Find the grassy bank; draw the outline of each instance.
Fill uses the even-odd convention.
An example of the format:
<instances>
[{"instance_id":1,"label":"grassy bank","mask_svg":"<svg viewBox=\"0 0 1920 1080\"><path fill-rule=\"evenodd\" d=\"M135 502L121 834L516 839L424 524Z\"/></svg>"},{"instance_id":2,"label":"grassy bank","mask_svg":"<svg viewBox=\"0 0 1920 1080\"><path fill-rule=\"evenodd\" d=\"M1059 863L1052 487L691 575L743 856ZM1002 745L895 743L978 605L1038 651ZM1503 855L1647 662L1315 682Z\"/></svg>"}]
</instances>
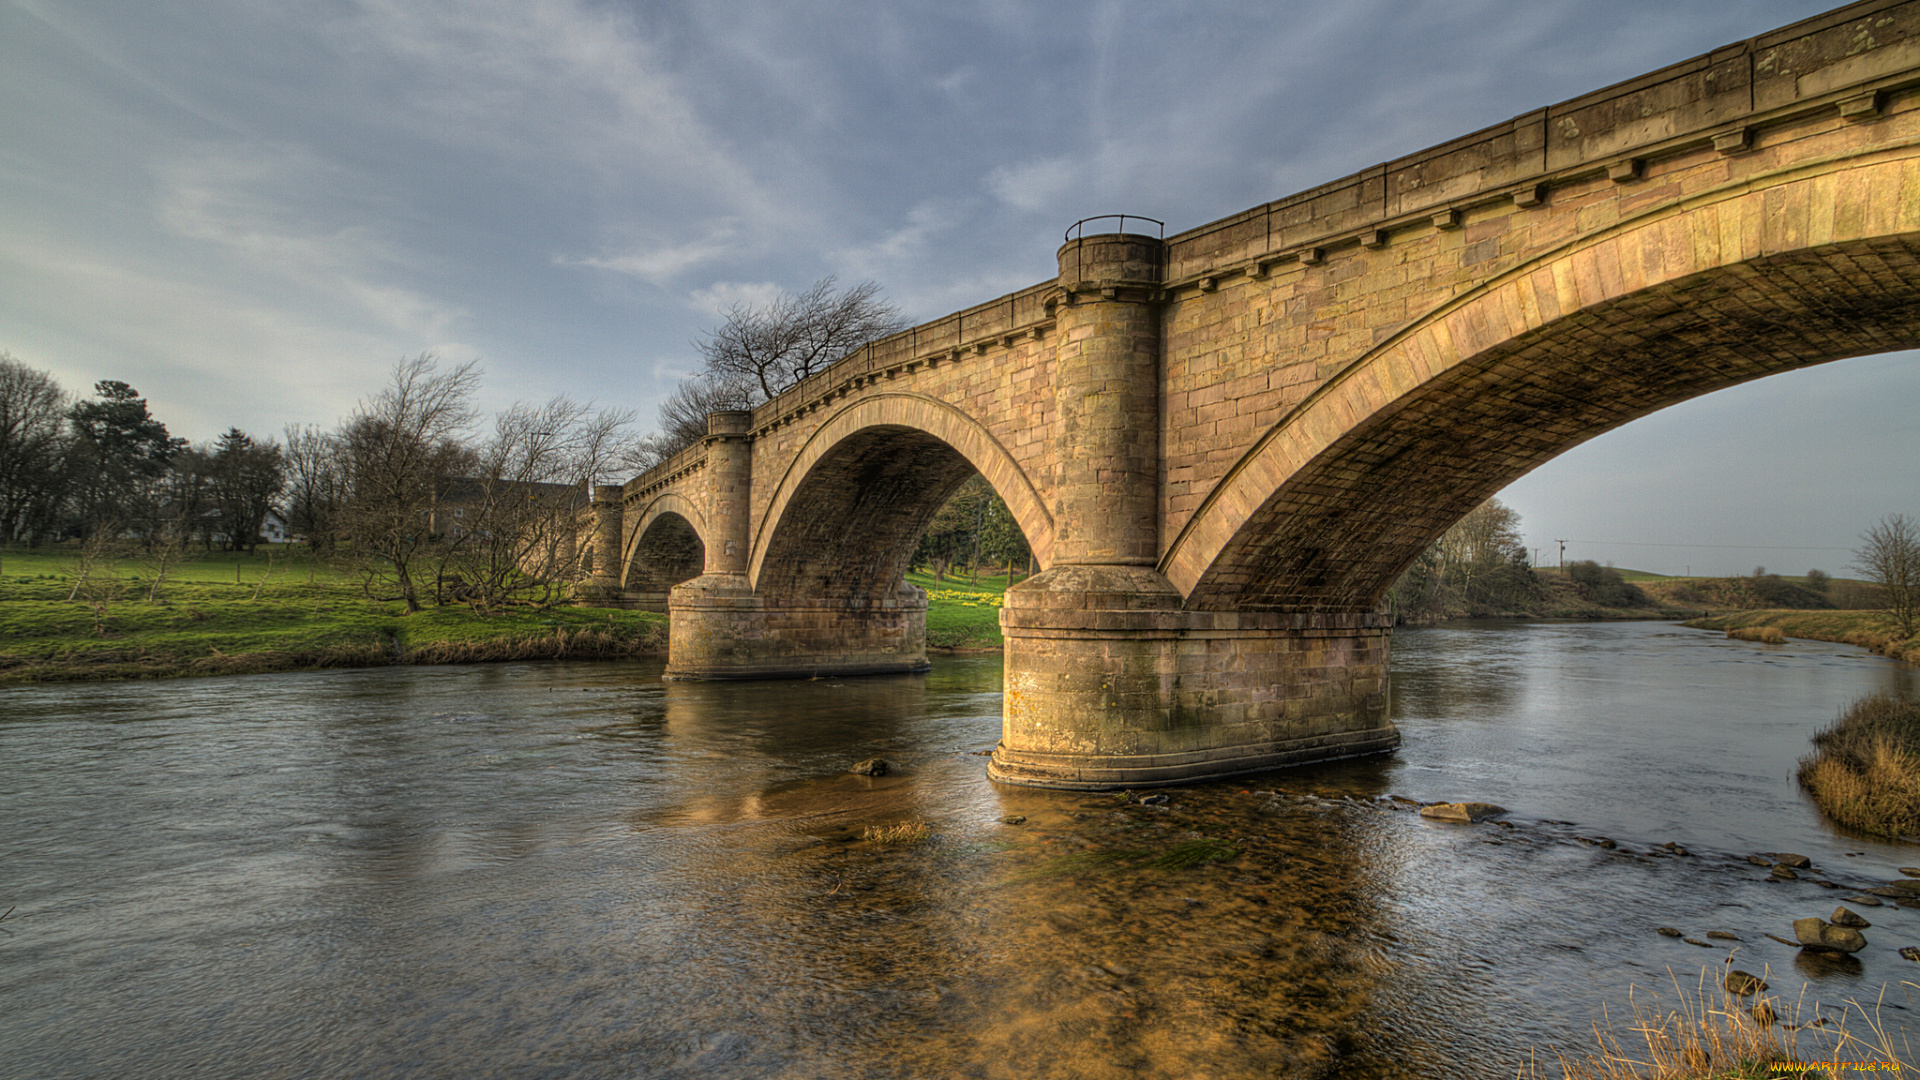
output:
<instances>
[{"instance_id":1,"label":"grassy bank","mask_svg":"<svg viewBox=\"0 0 1920 1080\"><path fill-rule=\"evenodd\" d=\"M485 615L456 605L406 615L402 603L368 600L357 577L299 548L282 547L251 554L214 552L173 568L155 591L153 566L135 558L108 560L92 569L90 583L75 592L80 567L73 551L6 551L0 564L0 684L246 673L340 667L659 655L666 649L666 615L593 607L516 608ZM974 583L914 573L908 579L929 592L928 646L948 650L997 649L1002 643L997 616L1008 579L984 576Z\"/></svg>"},{"instance_id":2,"label":"grassy bank","mask_svg":"<svg viewBox=\"0 0 1920 1080\"><path fill-rule=\"evenodd\" d=\"M100 565L75 596L78 567L71 553L7 553L0 577L0 683L62 681L243 673L335 667L538 659L625 657L660 653L665 647L665 615L583 607L509 610L486 615L458 606L405 615L402 603L369 601L355 580L297 551L255 555L217 554L188 564L154 591L152 568L132 559Z\"/></svg>"},{"instance_id":3,"label":"grassy bank","mask_svg":"<svg viewBox=\"0 0 1920 1080\"><path fill-rule=\"evenodd\" d=\"M907 575L908 582L928 592L927 642L928 648L952 650L997 649L1003 645L998 618L1003 595L1010 582L1005 576L981 576L976 583L952 578L939 582L929 574L916 571ZM1025 574L1015 573L1013 582L1024 580Z\"/></svg>"},{"instance_id":4,"label":"grassy bank","mask_svg":"<svg viewBox=\"0 0 1920 1080\"><path fill-rule=\"evenodd\" d=\"M1815 753L1801 761L1797 776L1801 785L1829 817L1844 826L1867 833L1895 838L1920 834L1920 702L1900 701L1884 693L1867 696L1848 707L1834 725L1814 736Z\"/></svg>"},{"instance_id":5,"label":"grassy bank","mask_svg":"<svg viewBox=\"0 0 1920 1080\"><path fill-rule=\"evenodd\" d=\"M1920 637L1902 637L1891 616L1883 612L1856 610L1755 610L1732 612L1691 620L1686 625L1698 628L1730 631L1747 628L1775 628L1787 636L1857 645L1883 655L1913 663L1920 663Z\"/></svg>"}]
</instances>

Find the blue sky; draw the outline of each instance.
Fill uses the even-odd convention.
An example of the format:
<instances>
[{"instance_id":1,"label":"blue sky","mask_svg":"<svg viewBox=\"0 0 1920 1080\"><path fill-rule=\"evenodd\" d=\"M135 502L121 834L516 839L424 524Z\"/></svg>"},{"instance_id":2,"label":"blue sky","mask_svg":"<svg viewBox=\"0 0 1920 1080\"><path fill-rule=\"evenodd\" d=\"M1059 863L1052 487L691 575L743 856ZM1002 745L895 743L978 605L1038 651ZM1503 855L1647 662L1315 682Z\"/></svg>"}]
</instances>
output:
<instances>
[{"instance_id":1,"label":"blue sky","mask_svg":"<svg viewBox=\"0 0 1920 1080\"><path fill-rule=\"evenodd\" d=\"M102 377L132 382L176 433L203 440L232 424L271 434L287 423L337 421L401 358L427 350L485 368L488 406L563 393L652 415L657 401L695 365L690 342L726 307L831 275L879 281L910 318L926 319L1049 277L1061 228L1081 216L1125 209L1187 228L1823 10L1825 3L1608 0L1108 3L594 3L583 0L0 0L0 346L80 392ZM1841 569L1859 531L1882 512L1920 513L1920 362L1900 354L1831 364L1698 399L1586 444L1508 489L1535 547L1570 538L1568 554L1671 572Z\"/></svg>"}]
</instances>

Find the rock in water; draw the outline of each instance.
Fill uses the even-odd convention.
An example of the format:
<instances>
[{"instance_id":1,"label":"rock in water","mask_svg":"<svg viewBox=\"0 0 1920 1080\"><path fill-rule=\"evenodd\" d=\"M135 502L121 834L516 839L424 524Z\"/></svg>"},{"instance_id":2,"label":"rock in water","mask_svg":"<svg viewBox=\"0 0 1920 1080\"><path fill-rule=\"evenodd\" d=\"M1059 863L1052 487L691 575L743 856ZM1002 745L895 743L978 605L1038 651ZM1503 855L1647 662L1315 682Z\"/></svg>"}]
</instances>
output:
<instances>
[{"instance_id":1,"label":"rock in water","mask_svg":"<svg viewBox=\"0 0 1920 1080\"><path fill-rule=\"evenodd\" d=\"M1770 985L1757 976L1747 972L1735 969L1728 972L1725 981L1726 990L1740 996L1750 996L1768 989Z\"/></svg>"},{"instance_id":2,"label":"rock in water","mask_svg":"<svg viewBox=\"0 0 1920 1080\"><path fill-rule=\"evenodd\" d=\"M852 766L849 770L852 774L867 776L886 776L890 770L890 763L884 759L875 758L861 761Z\"/></svg>"},{"instance_id":3,"label":"rock in water","mask_svg":"<svg viewBox=\"0 0 1920 1080\"><path fill-rule=\"evenodd\" d=\"M1863 917L1845 907L1841 906L1836 908L1830 918L1830 922L1835 926L1846 928L1861 929L1869 928L1872 924Z\"/></svg>"},{"instance_id":4,"label":"rock in water","mask_svg":"<svg viewBox=\"0 0 1920 1080\"><path fill-rule=\"evenodd\" d=\"M1673 938L1680 938L1683 936L1682 931L1671 927L1660 927L1655 931L1660 935Z\"/></svg>"},{"instance_id":5,"label":"rock in water","mask_svg":"<svg viewBox=\"0 0 1920 1080\"><path fill-rule=\"evenodd\" d=\"M1916 878L1920 878L1920 867L1899 867L1899 872L1908 877Z\"/></svg>"},{"instance_id":6,"label":"rock in water","mask_svg":"<svg viewBox=\"0 0 1920 1080\"><path fill-rule=\"evenodd\" d=\"M1027 819L1024 815L1008 815L999 819L1002 824L1011 825L1017 825L1024 824Z\"/></svg>"},{"instance_id":7,"label":"rock in water","mask_svg":"<svg viewBox=\"0 0 1920 1080\"><path fill-rule=\"evenodd\" d=\"M1478 802L1459 802L1457 803L1438 803L1422 807L1420 811L1421 816L1436 820L1464 823L1477 822L1486 818L1506 813L1504 809L1493 804Z\"/></svg>"},{"instance_id":8,"label":"rock in water","mask_svg":"<svg viewBox=\"0 0 1920 1080\"><path fill-rule=\"evenodd\" d=\"M1909 946L1899 948L1898 952L1901 957L1913 961L1920 962L1920 947Z\"/></svg>"},{"instance_id":9,"label":"rock in water","mask_svg":"<svg viewBox=\"0 0 1920 1080\"><path fill-rule=\"evenodd\" d=\"M1811 948L1847 953L1857 952L1867 944L1866 939L1858 930L1829 924L1821 919L1811 917L1797 920L1793 924L1796 938L1799 944Z\"/></svg>"},{"instance_id":10,"label":"rock in water","mask_svg":"<svg viewBox=\"0 0 1920 1080\"><path fill-rule=\"evenodd\" d=\"M1858 929L1830 925L1827 929L1822 931L1823 942L1830 948L1849 953L1855 953L1865 948L1868 942Z\"/></svg>"},{"instance_id":11,"label":"rock in water","mask_svg":"<svg viewBox=\"0 0 1920 1080\"><path fill-rule=\"evenodd\" d=\"M1807 856L1791 853L1776 853L1774 857L1776 863L1795 869L1807 869L1811 867L1811 861Z\"/></svg>"},{"instance_id":12,"label":"rock in water","mask_svg":"<svg viewBox=\"0 0 1920 1080\"><path fill-rule=\"evenodd\" d=\"M1874 907L1883 906L1883 901L1874 896L1866 895L1853 895L1845 898L1849 902Z\"/></svg>"}]
</instances>

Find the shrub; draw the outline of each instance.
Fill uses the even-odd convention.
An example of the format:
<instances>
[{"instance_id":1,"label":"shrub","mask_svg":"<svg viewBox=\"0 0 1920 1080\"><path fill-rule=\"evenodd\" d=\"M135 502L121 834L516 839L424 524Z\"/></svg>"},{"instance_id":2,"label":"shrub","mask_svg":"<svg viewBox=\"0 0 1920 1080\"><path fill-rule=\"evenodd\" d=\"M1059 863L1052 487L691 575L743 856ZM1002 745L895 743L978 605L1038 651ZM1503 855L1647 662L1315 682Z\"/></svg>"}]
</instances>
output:
<instances>
[{"instance_id":1,"label":"shrub","mask_svg":"<svg viewBox=\"0 0 1920 1080\"><path fill-rule=\"evenodd\" d=\"M1604 567L1592 560L1579 560L1567 565L1567 576L1578 588L1583 597L1603 606L1612 607L1649 607L1652 603L1642 590L1626 582L1617 570L1609 566Z\"/></svg>"},{"instance_id":2,"label":"shrub","mask_svg":"<svg viewBox=\"0 0 1920 1080\"><path fill-rule=\"evenodd\" d=\"M1898 836L1920 832L1920 702L1899 699L1883 692L1853 702L1832 726L1814 736L1815 754L1801 760L1798 775L1800 784L1831 819L1845 826L1876 835Z\"/></svg>"}]
</instances>

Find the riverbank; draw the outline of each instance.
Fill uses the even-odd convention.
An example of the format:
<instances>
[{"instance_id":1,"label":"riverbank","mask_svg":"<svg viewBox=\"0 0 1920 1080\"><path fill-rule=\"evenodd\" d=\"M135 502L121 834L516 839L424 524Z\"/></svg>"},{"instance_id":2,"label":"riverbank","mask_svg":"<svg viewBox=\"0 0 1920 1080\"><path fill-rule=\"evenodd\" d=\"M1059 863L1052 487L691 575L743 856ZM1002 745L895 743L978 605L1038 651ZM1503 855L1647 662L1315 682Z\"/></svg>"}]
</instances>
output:
<instances>
[{"instance_id":1,"label":"riverbank","mask_svg":"<svg viewBox=\"0 0 1920 1080\"><path fill-rule=\"evenodd\" d=\"M457 604L406 615L402 603L370 601L353 576L301 549L283 547L254 554L216 552L170 569L159 590L153 591L153 567L133 558L107 561L93 571L90 585L75 591L79 570L73 552L7 552L0 576L0 684L239 674L349 667L561 659L624 659L665 655L667 615L621 609L565 605L481 613ZM940 581L917 572L908 579L929 592L927 648L949 653L998 651L1003 645L998 619L1006 577Z\"/></svg>"},{"instance_id":2,"label":"riverbank","mask_svg":"<svg viewBox=\"0 0 1920 1080\"><path fill-rule=\"evenodd\" d=\"M590 607L514 608L487 614L459 605L408 614L401 603L369 600L356 582L298 553L226 554L201 560L173 572L153 591L151 569L129 559L100 566L77 591L77 569L69 555L8 553L0 583L0 684L240 674L325 668L550 659L627 658L661 654L666 646L666 615Z\"/></svg>"},{"instance_id":3,"label":"riverbank","mask_svg":"<svg viewBox=\"0 0 1920 1080\"><path fill-rule=\"evenodd\" d=\"M1884 612L1857 610L1782 610L1774 609L1730 612L1688 620L1685 625L1695 628L1726 631L1749 628L1775 628L1787 636L1860 646L1890 658L1920 664L1920 636L1902 638L1891 616Z\"/></svg>"},{"instance_id":4,"label":"riverbank","mask_svg":"<svg viewBox=\"0 0 1920 1080\"><path fill-rule=\"evenodd\" d=\"M1004 576L984 576L971 583L957 577L937 581L931 574L914 571L906 575L907 582L925 590L928 595L926 642L928 650L947 652L998 651L1004 643L999 624L999 614L1009 579ZM1025 577L1017 574L1011 580L1016 583Z\"/></svg>"}]
</instances>

